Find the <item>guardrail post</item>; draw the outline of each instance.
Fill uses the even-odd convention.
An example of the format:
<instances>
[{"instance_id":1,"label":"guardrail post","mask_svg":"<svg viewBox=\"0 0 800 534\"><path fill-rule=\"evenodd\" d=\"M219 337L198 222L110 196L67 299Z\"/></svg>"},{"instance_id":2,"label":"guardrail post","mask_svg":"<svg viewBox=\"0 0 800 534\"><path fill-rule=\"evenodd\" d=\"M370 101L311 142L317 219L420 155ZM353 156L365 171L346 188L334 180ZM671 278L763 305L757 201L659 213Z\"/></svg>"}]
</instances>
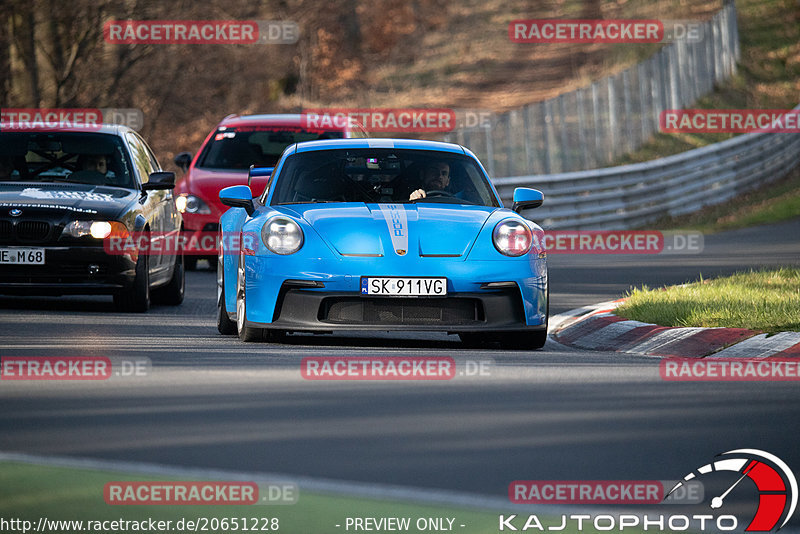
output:
<instances>
[{"instance_id":1,"label":"guardrail post","mask_svg":"<svg viewBox=\"0 0 800 534\"><path fill-rule=\"evenodd\" d=\"M552 154L552 146L554 143L552 104L551 100L548 99L541 103L544 131L545 134L543 138L544 142L544 159L545 173L550 174L553 167Z\"/></svg>"},{"instance_id":2,"label":"guardrail post","mask_svg":"<svg viewBox=\"0 0 800 534\"><path fill-rule=\"evenodd\" d=\"M609 146L605 157L605 161L611 161L614 159L616 152L616 134L618 125L617 123L616 100L616 95L613 76L607 76L608 107L609 115L608 114Z\"/></svg>"},{"instance_id":3,"label":"guardrail post","mask_svg":"<svg viewBox=\"0 0 800 534\"><path fill-rule=\"evenodd\" d=\"M578 112L578 126L579 150L582 170L590 168L589 159L589 155L590 151L587 144L586 128L587 129L584 105L585 107L584 89L579 89L576 93L576 97Z\"/></svg>"},{"instance_id":4,"label":"guardrail post","mask_svg":"<svg viewBox=\"0 0 800 534\"><path fill-rule=\"evenodd\" d=\"M533 151L531 144L531 135L532 137L530 114L531 106L525 106L522 108L523 118L523 135L525 159L525 172L529 174L534 172L534 167L533 162L534 158Z\"/></svg>"}]
</instances>

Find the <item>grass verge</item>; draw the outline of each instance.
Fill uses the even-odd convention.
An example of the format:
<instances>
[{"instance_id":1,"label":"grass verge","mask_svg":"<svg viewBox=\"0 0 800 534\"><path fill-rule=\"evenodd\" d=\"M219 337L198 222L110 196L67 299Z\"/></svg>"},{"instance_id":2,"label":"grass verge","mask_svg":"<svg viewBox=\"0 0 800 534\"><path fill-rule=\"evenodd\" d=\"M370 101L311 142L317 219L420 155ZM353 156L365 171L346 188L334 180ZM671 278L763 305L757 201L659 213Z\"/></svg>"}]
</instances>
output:
<instances>
[{"instance_id":1,"label":"grass verge","mask_svg":"<svg viewBox=\"0 0 800 534\"><path fill-rule=\"evenodd\" d=\"M740 195L727 202L707 207L697 212L677 217L665 218L647 225L647 228L656 228L666 230L696 230L707 234L721 231L779 222L800 217L800 168L796 168L787 176L760 188Z\"/></svg>"},{"instance_id":2,"label":"grass verge","mask_svg":"<svg viewBox=\"0 0 800 534\"><path fill-rule=\"evenodd\" d=\"M479 534L497 531L498 513L463 508L336 496L301 491L297 503L290 505L188 506L107 505L103 497L104 484L113 481L164 481L164 477L155 478L145 476L93 470L43 466L11 462L0 462L0 518L32 521L34 529L39 519L70 521L143 521L151 518L155 521L172 521L170 532L189 532L190 528L176 529L178 520L197 521L199 517L208 519L208 532L227 532L242 531L243 519L247 520L248 532L253 524L260 533L265 525L272 531L294 534L333 532L345 532L346 518L410 518L412 527L408 531L418 532L415 523L420 518L454 518L452 530L469 534ZM228 528L212 528L212 518L229 520ZM63 533L82 531L74 525L47 531ZM560 518L540 516L541 520L558 526ZM239 528L233 528L231 518L238 518ZM273 528L273 518L278 518L277 529ZM88 531L89 524L84 523L82 527ZM252 518L259 518L254 524ZM267 518L266 524L260 518Z\"/></svg>"},{"instance_id":3,"label":"grass verge","mask_svg":"<svg viewBox=\"0 0 800 534\"><path fill-rule=\"evenodd\" d=\"M741 272L728 277L697 282L655 290L644 287L634 289L627 294L628 300L615 311L617 315L638 321L676 327L722 327L745 328L772 333L784 331L800 331L800 268L786 268Z\"/></svg>"}]
</instances>

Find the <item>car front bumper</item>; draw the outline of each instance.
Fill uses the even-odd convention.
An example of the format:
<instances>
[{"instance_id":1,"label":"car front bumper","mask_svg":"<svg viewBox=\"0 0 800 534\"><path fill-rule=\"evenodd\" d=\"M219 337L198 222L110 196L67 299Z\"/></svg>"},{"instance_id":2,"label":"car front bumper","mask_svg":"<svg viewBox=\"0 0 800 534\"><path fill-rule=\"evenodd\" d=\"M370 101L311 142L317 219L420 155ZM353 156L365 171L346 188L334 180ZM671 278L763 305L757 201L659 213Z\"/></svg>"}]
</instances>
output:
<instances>
[{"instance_id":1,"label":"car front bumper","mask_svg":"<svg viewBox=\"0 0 800 534\"><path fill-rule=\"evenodd\" d=\"M19 295L111 294L131 285L135 277L135 262L127 255L108 255L102 247L58 246L46 246L26 245L25 248L45 248L45 265L15 264L0 265L0 293Z\"/></svg>"},{"instance_id":2,"label":"car front bumper","mask_svg":"<svg viewBox=\"0 0 800 534\"><path fill-rule=\"evenodd\" d=\"M245 256L245 289L247 308L247 325L254 327L293 331L374 330L426 330L456 332L483 330L490 331L543 330L547 323L547 271L545 258L523 258L504 261L466 261L461 258L422 258L406 263L400 275L395 266L382 267L382 263L372 258L350 258L336 262L325 259L303 261L301 267L288 262L282 270L283 263L267 256ZM361 276L447 277L447 297L388 297L362 296L360 290ZM235 310L235 281L226 280L226 309Z\"/></svg>"}]
</instances>

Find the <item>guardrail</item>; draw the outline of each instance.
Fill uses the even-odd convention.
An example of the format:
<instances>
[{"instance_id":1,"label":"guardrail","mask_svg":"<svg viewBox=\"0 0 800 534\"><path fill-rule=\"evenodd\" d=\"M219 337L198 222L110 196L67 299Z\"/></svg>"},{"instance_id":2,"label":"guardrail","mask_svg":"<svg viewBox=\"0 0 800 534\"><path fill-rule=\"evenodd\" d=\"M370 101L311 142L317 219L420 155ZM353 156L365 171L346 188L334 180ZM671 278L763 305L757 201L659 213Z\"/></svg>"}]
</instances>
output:
<instances>
[{"instance_id":1,"label":"guardrail","mask_svg":"<svg viewBox=\"0 0 800 534\"><path fill-rule=\"evenodd\" d=\"M546 229L621 229L638 227L666 216L676 216L693 212L706 206L721 203L744 191L783 177L800 163L800 133L755 132L741 135L725 141L671 156L647 162L593 170L554 174L498 178L492 180L505 204L510 205L514 187L532 187L544 191L545 201L541 208L525 213Z\"/></svg>"},{"instance_id":2,"label":"guardrail","mask_svg":"<svg viewBox=\"0 0 800 534\"><path fill-rule=\"evenodd\" d=\"M735 74L740 52L736 7L733 0L725 0L723 7L707 22L699 24L700 38L695 40L679 39L662 47L651 57L613 75L594 81L591 85L496 115L474 127L463 126L443 136L443 140L468 146L482 161L492 176L517 176L538 173L547 174L600 168L637 149L659 130L659 115L663 110L688 108L701 97Z\"/></svg>"}]
</instances>

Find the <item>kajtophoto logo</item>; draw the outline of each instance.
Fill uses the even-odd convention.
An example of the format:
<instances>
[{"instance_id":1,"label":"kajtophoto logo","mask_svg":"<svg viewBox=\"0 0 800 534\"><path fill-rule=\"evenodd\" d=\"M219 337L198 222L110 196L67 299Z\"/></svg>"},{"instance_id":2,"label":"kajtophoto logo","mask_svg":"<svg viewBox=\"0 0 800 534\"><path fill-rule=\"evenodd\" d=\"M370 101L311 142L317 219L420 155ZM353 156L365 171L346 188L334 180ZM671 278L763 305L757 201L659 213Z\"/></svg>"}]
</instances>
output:
<instances>
[{"instance_id":1,"label":"kajtophoto logo","mask_svg":"<svg viewBox=\"0 0 800 534\"><path fill-rule=\"evenodd\" d=\"M747 503L753 494L757 500L757 507L744 532L768 532L780 530L792 517L797 507L798 487L794 474L785 462L773 454L757 449L735 449L717 455L714 461L699 467L685 476L664 493L660 493L660 484L655 481L515 481L509 487L509 498L514 503L629 504L668 504L707 503L713 513L675 514L640 513L584 513L562 514L557 525L548 524L548 519L532 514L520 517L516 514L498 515L498 531L563 530L568 526L573 530L623 531L627 529L665 531L740 531L740 517L750 513ZM725 506L728 497L736 503Z\"/></svg>"},{"instance_id":2,"label":"kajtophoto logo","mask_svg":"<svg viewBox=\"0 0 800 534\"><path fill-rule=\"evenodd\" d=\"M745 531L750 532L766 532L782 528L790 520L796 509L798 497L798 487L796 479L790 468L778 457L770 453L756 449L736 449L717 455L718 460L700 467L688 474L671 489L667 496L689 481L701 479L704 475L720 472L735 472L736 480L720 495L711 499L710 507L715 510L722 509L725 499L747 477L758 489L758 509ZM783 517L779 527L775 527Z\"/></svg>"}]
</instances>

